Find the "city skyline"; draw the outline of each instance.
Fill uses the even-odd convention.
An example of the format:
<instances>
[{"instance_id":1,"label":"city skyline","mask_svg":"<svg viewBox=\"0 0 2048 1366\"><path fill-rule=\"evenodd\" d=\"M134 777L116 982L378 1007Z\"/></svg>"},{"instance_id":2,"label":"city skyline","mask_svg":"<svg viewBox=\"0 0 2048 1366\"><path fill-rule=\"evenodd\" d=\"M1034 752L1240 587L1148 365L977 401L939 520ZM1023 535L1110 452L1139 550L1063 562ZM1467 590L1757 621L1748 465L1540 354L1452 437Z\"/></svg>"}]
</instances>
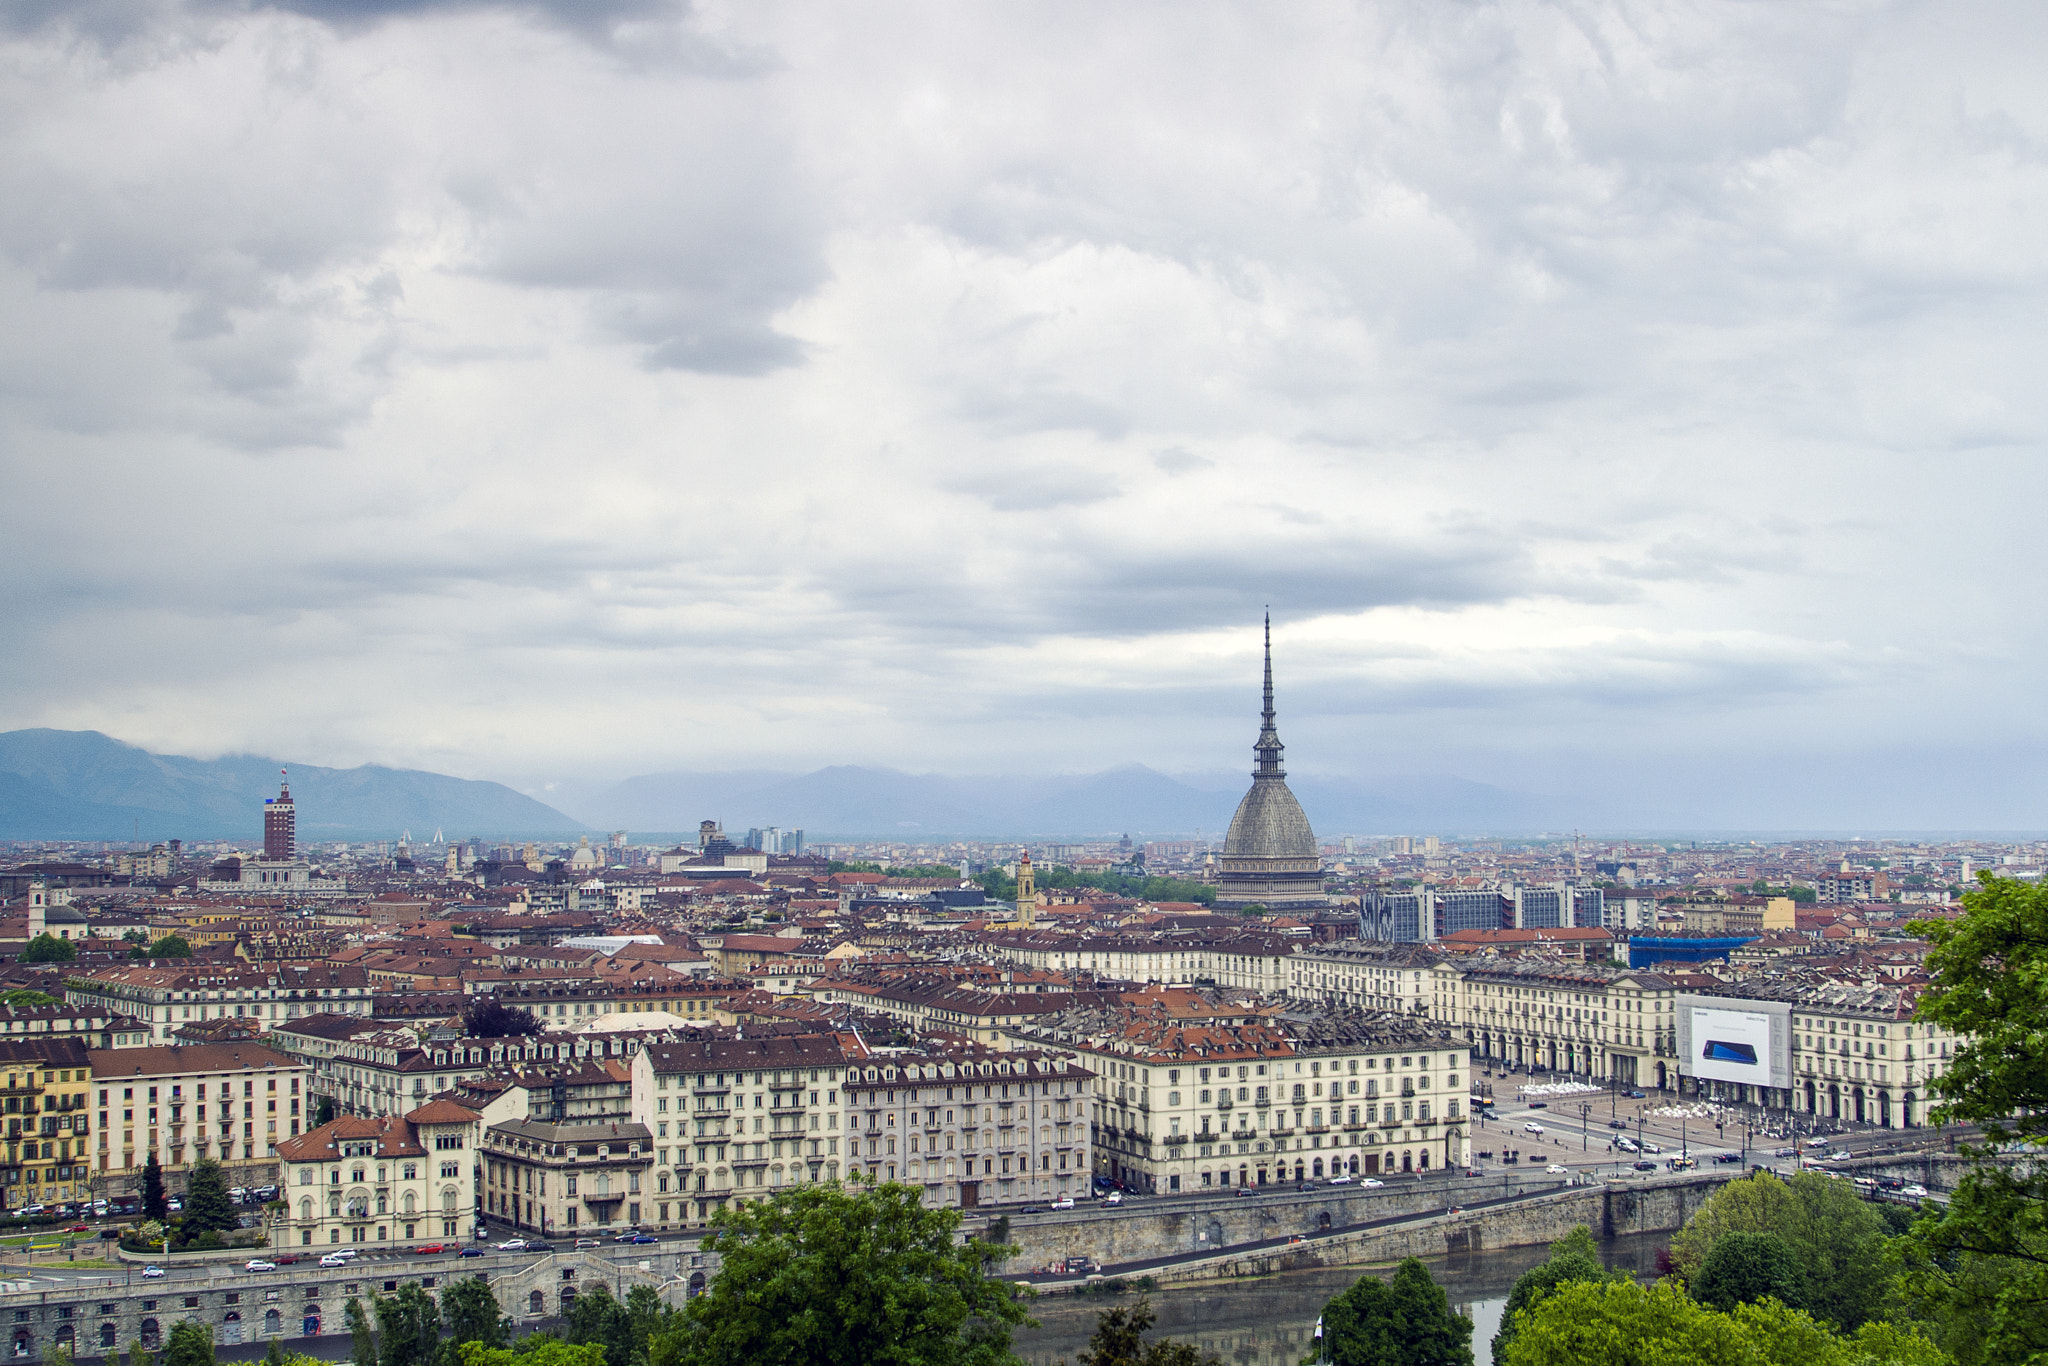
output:
<instances>
[{"instance_id":1,"label":"city skyline","mask_svg":"<svg viewBox=\"0 0 2048 1366\"><path fill-rule=\"evenodd\" d=\"M126 13L52 6L0 29L14 119L0 136L0 295L9 310L0 427L15 502L0 729L97 730L160 753L429 769L572 807L636 775L805 774L833 764L959 776L1097 773L1135 762L1209 791L1239 784L1268 604L1293 782L1475 785L1613 828L2048 829L2048 738L2034 698L2048 643L2030 612L2044 414L2026 357L2039 348L2043 17L2014 5L1834 12L1397 5L1267 15L1229 7L865 16L829 7L507 4L217 6L195 0Z\"/></svg>"}]
</instances>

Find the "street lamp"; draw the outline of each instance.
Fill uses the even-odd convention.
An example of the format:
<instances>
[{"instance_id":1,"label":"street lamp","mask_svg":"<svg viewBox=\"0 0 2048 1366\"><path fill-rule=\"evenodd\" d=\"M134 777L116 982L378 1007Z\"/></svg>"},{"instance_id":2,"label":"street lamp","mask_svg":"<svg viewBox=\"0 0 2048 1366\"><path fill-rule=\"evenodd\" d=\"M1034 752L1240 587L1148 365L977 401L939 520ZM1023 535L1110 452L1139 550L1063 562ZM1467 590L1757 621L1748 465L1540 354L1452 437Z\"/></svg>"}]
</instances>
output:
<instances>
[{"instance_id":1,"label":"street lamp","mask_svg":"<svg viewBox=\"0 0 2048 1366\"><path fill-rule=\"evenodd\" d=\"M1582 1102L1579 1106L1582 1123L1582 1152L1589 1152L1589 1125L1590 1103Z\"/></svg>"}]
</instances>

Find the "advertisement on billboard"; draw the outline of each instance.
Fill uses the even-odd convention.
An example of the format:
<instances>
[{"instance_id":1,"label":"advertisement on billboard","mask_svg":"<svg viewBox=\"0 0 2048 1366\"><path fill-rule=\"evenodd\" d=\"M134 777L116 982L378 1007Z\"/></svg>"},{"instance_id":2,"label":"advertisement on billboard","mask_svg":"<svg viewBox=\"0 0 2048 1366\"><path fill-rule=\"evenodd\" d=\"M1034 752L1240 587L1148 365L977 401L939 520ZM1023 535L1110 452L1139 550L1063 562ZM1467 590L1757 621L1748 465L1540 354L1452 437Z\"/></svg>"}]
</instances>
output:
<instances>
[{"instance_id":1,"label":"advertisement on billboard","mask_svg":"<svg viewBox=\"0 0 2048 1366\"><path fill-rule=\"evenodd\" d=\"M1770 1014L1718 1007L1689 1006L1690 1056L1686 1070L1703 1079L1763 1086L1772 1085L1772 1041Z\"/></svg>"}]
</instances>

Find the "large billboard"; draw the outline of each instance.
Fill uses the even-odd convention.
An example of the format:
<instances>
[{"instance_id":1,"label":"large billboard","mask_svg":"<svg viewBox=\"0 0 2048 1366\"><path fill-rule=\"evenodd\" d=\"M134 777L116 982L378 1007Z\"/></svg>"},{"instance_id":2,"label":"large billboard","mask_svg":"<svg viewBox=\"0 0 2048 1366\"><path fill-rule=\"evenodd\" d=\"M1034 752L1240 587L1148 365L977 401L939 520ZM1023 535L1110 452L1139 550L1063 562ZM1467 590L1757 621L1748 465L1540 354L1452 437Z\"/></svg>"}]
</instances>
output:
<instances>
[{"instance_id":1,"label":"large billboard","mask_svg":"<svg viewBox=\"0 0 2048 1366\"><path fill-rule=\"evenodd\" d=\"M1785 1089L1791 1085L1789 1058L1790 1031L1789 1006L1781 1003L1681 995L1677 1001L1681 1071L1699 1079Z\"/></svg>"}]
</instances>

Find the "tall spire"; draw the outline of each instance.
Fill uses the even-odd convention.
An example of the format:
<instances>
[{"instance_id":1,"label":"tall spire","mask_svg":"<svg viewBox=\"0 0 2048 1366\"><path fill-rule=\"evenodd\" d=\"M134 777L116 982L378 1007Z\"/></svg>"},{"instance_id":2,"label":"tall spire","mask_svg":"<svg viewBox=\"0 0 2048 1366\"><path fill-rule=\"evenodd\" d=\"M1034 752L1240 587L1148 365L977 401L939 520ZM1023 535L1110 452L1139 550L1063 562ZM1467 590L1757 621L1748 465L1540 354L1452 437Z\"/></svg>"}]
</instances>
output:
<instances>
[{"instance_id":1,"label":"tall spire","mask_svg":"<svg viewBox=\"0 0 2048 1366\"><path fill-rule=\"evenodd\" d=\"M1270 615L1269 609L1265 615L1264 632L1264 668L1262 726L1254 748L1256 760L1253 777L1285 777L1280 758L1285 750L1277 734L1273 694Z\"/></svg>"}]
</instances>

